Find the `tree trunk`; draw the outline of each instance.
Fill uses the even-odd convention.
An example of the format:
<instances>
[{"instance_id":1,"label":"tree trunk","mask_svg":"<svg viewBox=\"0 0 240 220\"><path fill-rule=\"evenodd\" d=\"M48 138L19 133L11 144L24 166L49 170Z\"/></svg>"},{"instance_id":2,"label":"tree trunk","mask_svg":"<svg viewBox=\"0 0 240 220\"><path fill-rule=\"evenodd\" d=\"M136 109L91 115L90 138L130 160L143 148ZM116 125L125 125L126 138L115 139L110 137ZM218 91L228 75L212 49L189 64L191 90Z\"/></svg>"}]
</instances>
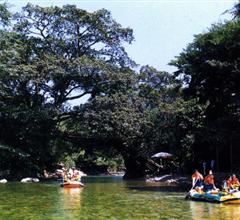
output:
<instances>
[{"instance_id":1,"label":"tree trunk","mask_svg":"<svg viewBox=\"0 0 240 220\"><path fill-rule=\"evenodd\" d=\"M217 144L216 147L216 171L219 172L219 150Z\"/></svg>"},{"instance_id":2,"label":"tree trunk","mask_svg":"<svg viewBox=\"0 0 240 220\"><path fill-rule=\"evenodd\" d=\"M146 160L145 162L144 158L137 157L131 156L127 155L129 156L123 156L125 166L126 170L124 177L124 179L129 179L144 178L145 176L145 166Z\"/></svg>"},{"instance_id":3,"label":"tree trunk","mask_svg":"<svg viewBox=\"0 0 240 220\"><path fill-rule=\"evenodd\" d=\"M233 170L233 150L232 143L232 139L231 137L230 144L230 172L234 171Z\"/></svg>"}]
</instances>

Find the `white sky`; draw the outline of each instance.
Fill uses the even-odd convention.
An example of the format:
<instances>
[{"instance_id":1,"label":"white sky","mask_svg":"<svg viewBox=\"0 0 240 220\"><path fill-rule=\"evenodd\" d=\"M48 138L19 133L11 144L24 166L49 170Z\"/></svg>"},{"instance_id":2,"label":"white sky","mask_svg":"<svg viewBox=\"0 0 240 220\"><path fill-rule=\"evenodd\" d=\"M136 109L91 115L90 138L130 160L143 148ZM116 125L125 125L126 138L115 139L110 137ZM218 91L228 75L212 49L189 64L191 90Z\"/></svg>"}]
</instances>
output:
<instances>
[{"instance_id":1,"label":"white sky","mask_svg":"<svg viewBox=\"0 0 240 220\"><path fill-rule=\"evenodd\" d=\"M19 11L21 7L25 6L28 2L42 6L61 6L67 4L74 4L81 8L89 11L93 11L98 9L105 8L111 12L114 19L125 27L130 27L134 30L135 41L130 45L126 45L126 49L131 58L141 65L145 65L148 64L155 67L160 70L173 71L173 67L167 65L174 56L178 55L186 45L193 40L193 35L204 32L214 23L230 18L229 14L223 14L224 11L233 7L234 3L237 3L237 0L66 0L8 0L7 2L12 5L12 10Z\"/></svg>"}]
</instances>

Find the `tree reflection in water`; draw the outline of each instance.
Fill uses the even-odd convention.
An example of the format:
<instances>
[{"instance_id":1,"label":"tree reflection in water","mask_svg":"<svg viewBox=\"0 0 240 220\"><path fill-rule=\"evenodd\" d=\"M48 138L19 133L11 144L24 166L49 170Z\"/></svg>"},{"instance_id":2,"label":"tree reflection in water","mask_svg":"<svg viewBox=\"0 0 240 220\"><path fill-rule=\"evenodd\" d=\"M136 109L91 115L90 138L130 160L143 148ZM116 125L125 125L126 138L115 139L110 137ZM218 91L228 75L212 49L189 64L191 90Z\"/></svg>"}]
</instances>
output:
<instances>
[{"instance_id":1,"label":"tree reflection in water","mask_svg":"<svg viewBox=\"0 0 240 220\"><path fill-rule=\"evenodd\" d=\"M206 219L210 220L229 219L233 219L237 217L235 216L240 216L240 204L227 204L221 203L223 204L218 204L203 202L190 201L190 207L192 218L193 220Z\"/></svg>"},{"instance_id":2,"label":"tree reflection in water","mask_svg":"<svg viewBox=\"0 0 240 220\"><path fill-rule=\"evenodd\" d=\"M64 216L68 218L69 219L74 219L74 217L78 217L80 216L81 200L81 193L83 189L84 188L63 188L64 199L63 200Z\"/></svg>"}]
</instances>

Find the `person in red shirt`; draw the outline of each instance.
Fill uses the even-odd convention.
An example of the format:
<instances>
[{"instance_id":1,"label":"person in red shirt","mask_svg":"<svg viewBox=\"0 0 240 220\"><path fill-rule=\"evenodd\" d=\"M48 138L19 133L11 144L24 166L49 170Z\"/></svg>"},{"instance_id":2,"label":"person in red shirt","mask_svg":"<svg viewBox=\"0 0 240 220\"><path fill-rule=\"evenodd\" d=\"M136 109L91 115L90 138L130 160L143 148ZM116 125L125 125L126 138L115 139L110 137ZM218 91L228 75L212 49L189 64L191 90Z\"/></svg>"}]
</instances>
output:
<instances>
[{"instance_id":1,"label":"person in red shirt","mask_svg":"<svg viewBox=\"0 0 240 220\"><path fill-rule=\"evenodd\" d=\"M202 174L197 171L199 170L195 170L195 171L192 176L192 189L200 188L201 190L203 187L203 178Z\"/></svg>"},{"instance_id":2,"label":"person in red shirt","mask_svg":"<svg viewBox=\"0 0 240 220\"><path fill-rule=\"evenodd\" d=\"M226 182L227 184L228 189L230 189L232 186L232 176L229 176L229 177Z\"/></svg>"},{"instance_id":3,"label":"person in red shirt","mask_svg":"<svg viewBox=\"0 0 240 220\"><path fill-rule=\"evenodd\" d=\"M238 189L238 188L240 184L238 179L234 173L231 178L231 185L232 185L234 189Z\"/></svg>"},{"instance_id":4,"label":"person in red shirt","mask_svg":"<svg viewBox=\"0 0 240 220\"><path fill-rule=\"evenodd\" d=\"M224 192L229 192L232 188L233 190L232 181L232 176L230 175L228 179L223 181L223 185L222 188Z\"/></svg>"},{"instance_id":5,"label":"person in red shirt","mask_svg":"<svg viewBox=\"0 0 240 220\"><path fill-rule=\"evenodd\" d=\"M226 186L224 187L225 191L234 190L234 189L238 189L240 185L239 181L235 174L231 174L233 175L230 175L228 179L224 181Z\"/></svg>"},{"instance_id":6,"label":"person in red shirt","mask_svg":"<svg viewBox=\"0 0 240 220\"><path fill-rule=\"evenodd\" d=\"M212 171L213 170L210 170L208 175L204 178L204 191L207 191L205 192L213 190L217 190L217 189L214 183L214 177Z\"/></svg>"}]
</instances>

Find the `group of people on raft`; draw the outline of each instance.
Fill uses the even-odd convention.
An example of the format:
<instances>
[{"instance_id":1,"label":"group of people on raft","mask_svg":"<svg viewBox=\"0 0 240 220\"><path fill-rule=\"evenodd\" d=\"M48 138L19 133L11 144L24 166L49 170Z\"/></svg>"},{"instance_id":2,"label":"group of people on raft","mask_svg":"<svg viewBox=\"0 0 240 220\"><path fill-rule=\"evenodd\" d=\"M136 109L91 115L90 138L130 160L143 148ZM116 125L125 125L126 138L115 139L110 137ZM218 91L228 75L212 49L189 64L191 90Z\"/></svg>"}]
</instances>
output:
<instances>
[{"instance_id":1,"label":"group of people on raft","mask_svg":"<svg viewBox=\"0 0 240 220\"><path fill-rule=\"evenodd\" d=\"M205 192L209 192L209 191L213 192L216 191L216 192L220 190L215 186L214 178L212 170L210 170L208 175L204 178L202 174L196 170L195 171L192 176L192 189L194 189L200 193ZM222 184L223 191L228 192L231 190L238 190L240 183L238 179L235 174L231 174L228 179L223 181L223 186Z\"/></svg>"},{"instance_id":2,"label":"group of people on raft","mask_svg":"<svg viewBox=\"0 0 240 220\"><path fill-rule=\"evenodd\" d=\"M77 169L73 168L74 169L70 168L68 170L66 169L65 168L62 175L64 182L75 181L81 181L81 177L80 173Z\"/></svg>"}]
</instances>

